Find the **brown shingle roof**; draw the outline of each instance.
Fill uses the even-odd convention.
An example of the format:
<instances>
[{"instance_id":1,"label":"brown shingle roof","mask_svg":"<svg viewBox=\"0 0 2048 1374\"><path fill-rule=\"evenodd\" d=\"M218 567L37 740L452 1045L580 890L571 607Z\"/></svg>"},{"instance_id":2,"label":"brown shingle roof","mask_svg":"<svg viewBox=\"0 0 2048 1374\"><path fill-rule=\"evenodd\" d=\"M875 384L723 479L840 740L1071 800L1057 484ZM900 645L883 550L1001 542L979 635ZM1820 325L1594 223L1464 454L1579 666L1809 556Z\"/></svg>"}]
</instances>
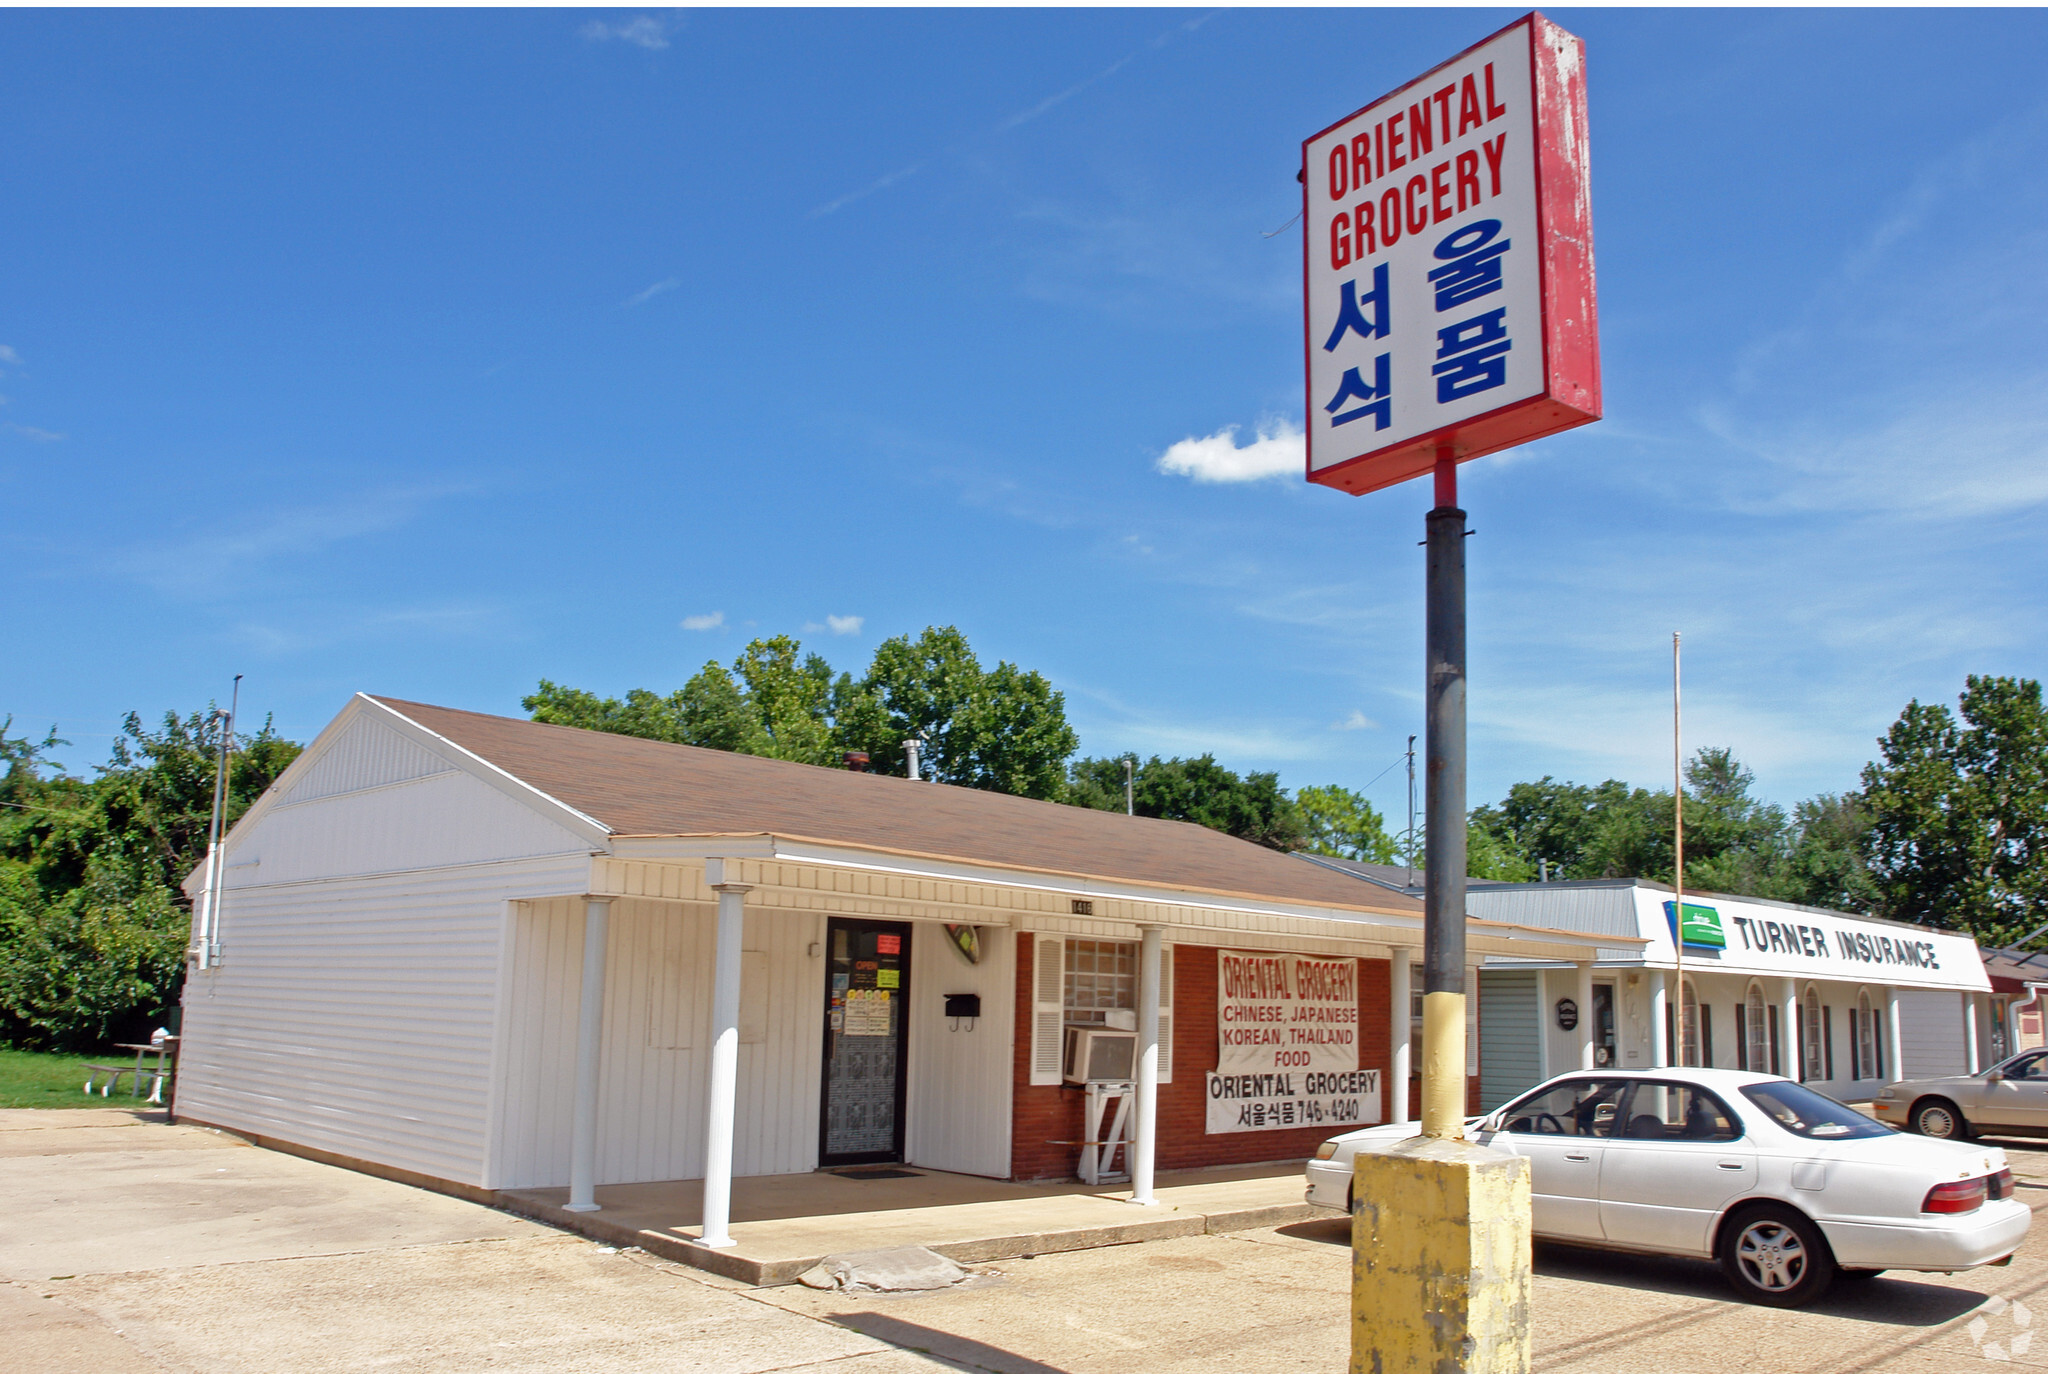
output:
<instances>
[{"instance_id":1,"label":"brown shingle roof","mask_svg":"<svg viewBox=\"0 0 2048 1374\"><path fill-rule=\"evenodd\" d=\"M608 827L616 836L769 834L1060 873L1389 913L1420 914L1419 902L1196 824L1129 816L959 787L922 783L376 697L378 702Z\"/></svg>"}]
</instances>

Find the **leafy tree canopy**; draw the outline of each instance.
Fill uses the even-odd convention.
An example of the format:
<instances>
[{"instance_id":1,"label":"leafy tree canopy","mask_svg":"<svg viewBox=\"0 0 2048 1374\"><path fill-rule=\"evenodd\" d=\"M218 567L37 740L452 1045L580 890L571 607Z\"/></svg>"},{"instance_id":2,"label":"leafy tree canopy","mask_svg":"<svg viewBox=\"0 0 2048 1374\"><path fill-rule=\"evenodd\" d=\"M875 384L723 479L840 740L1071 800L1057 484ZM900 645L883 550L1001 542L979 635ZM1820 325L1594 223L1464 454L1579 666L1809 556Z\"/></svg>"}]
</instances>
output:
<instances>
[{"instance_id":1,"label":"leafy tree canopy","mask_svg":"<svg viewBox=\"0 0 2048 1374\"><path fill-rule=\"evenodd\" d=\"M1306 837L1302 810L1279 785L1276 772L1252 772L1241 777L1206 754L1194 759L1153 757L1137 766L1133 790L1134 814L1201 824L1274 849L1293 850L1302 847ZM1078 804L1109 810L1123 810L1123 759L1081 759L1071 769L1069 797Z\"/></svg>"},{"instance_id":2,"label":"leafy tree canopy","mask_svg":"<svg viewBox=\"0 0 2048 1374\"><path fill-rule=\"evenodd\" d=\"M111 1039L141 1035L174 1003L189 931L190 908L177 884L205 857L221 720L210 710L166 717L160 730L150 730L131 712L106 764L90 780L67 775L50 760L50 751L64 743L52 733L39 742L8 735L12 720L1 726L0 833L0 1037L13 1044L92 1049ZM256 735L238 735L230 767L227 816L231 824L300 751L300 745L278 738L268 720Z\"/></svg>"},{"instance_id":3,"label":"leafy tree canopy","mask_svg":"<svg viewBox=\"0 0 2048 1374\"><path fill-rule=\"evenodd\" d=\"M945 783L1047 799L1062 795L1065 763L1079 743L1065 717L1063 696L1042 675L1003 661L986 670L956 627L931 627L918 636L901 635L881 643L864 675L834 674L825 660L788 635L754 640L727 669L714 660L668 697L637 688L620 701L544 680L522 703L535 720L831 766L847 751L866 751L876 772L902 776L907 772L906 740L920 738L921 773Z\"/></svg>"},{"instance_id":4,"label":"leafy tree canopy","mask_svg":"<svg viewBox=\"0 0 2048 1374\"><path fill-rule=\"evenodd\" d=\"M2048 921L2048 725L2037 680L1968 676L1955 713L1944 704L1910 703L1879 743L1880 757L1863 771L1864 850L1885 915L1970 931L1987 944L2010 943Z\"/></svg>"},{"instance_id":5,"label":"leafy tree canopy","mask_svg":"<svg viewBox=\"0 0 2048 1374\"><path fill-rule=\"evenodd\" d=\"M1371 863L1396 863L1399 849L1394 839L1386 832L1382 817L1363 795L1339 785L1305 786L1297 790L1294 800L1301 813L1306 850L1316 853Z\"/></svg>"}]
</instances>

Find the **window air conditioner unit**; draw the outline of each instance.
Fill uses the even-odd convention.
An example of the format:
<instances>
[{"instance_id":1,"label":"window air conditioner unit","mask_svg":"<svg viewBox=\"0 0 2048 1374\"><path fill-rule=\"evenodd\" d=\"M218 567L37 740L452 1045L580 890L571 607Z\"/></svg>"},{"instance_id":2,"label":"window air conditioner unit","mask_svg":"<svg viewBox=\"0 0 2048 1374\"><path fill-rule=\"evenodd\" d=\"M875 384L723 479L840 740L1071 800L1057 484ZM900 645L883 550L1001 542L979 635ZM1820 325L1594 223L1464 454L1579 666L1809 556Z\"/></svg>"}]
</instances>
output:
<instances>
[{"instance_id":1,"label":"window air conditioner unit","mask_svg":"<svg viewBox=\"0 0 2048 1374\"><path fill-rule=\"evenodd\" d=\"M1092 1027L1067 1027L1066 1034L1063 1079L1071 1084L1095 1081L1128 1081L1135 1078L1137 1036L1132 1031Z\"/></svg>"}]
</instances>

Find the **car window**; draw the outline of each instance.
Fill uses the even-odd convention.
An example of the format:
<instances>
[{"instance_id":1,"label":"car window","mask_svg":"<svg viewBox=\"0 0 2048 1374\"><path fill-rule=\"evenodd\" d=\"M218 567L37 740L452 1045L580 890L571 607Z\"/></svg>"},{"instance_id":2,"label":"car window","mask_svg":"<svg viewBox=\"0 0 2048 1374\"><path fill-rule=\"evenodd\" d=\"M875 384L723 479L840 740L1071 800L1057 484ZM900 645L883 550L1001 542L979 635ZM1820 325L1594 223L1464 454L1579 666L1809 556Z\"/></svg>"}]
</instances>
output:
<instances>
[{"instance_id":1,"label":"car window","mask_svg":"<svg viewBox=\"0 0 2048 1374\"><path fill-rule=\"evenodd\" d=\"M1739 1139L1743 1131L1735 1115L1713 1093L1693 1085L1652 1081L1638 1081L1624 1108L1626 1122L1616 1135L1626 1139L1728 1141Z\"/></svg>"},{"instance_id":2,"label":"car window","mask_svg":"<svg viewBox=\"0 0 2048 1374\"><path fill-rule=\"evenodd\" d=\"M2048 1052L2038 1051L2012 1059L2000 1068L2005 1078L2035 1080L2048 1078Z\"/></svg>"},{"instance_id":3,"label":"car window","mask_svg":"<svg viewBox=\"0 0 2048 1374\"><path fill-rule=\"evenodd\" d=\"M1767 1114L1776 1124L1795 1135L1820 1140L1865 1138L1893 1134L1890 1128L1804 1086L1785 1080L1744 1086L1741 1093Z\"/></svg>"},{"instance_id":4,"label":"car window","mask_svg":"<svg viewBox=\"0 0 2048 1374\"><path fill-rule=\"evenodd\" d=\"M1609 1137L1616 1134L1619 1109L1628 1084L1626 1079L1571 1080L1529 1095L1502 1111L1503 1131L1520 1134Z\"/></svg>"}]
</instances>

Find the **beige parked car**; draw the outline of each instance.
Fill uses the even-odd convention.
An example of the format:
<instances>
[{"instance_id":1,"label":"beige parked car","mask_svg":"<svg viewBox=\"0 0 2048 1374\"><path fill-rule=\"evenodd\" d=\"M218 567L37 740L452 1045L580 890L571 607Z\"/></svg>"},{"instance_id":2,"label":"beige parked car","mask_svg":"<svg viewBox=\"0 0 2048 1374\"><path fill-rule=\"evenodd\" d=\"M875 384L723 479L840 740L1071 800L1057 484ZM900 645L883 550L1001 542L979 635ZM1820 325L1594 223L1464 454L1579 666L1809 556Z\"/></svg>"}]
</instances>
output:
<instances>
[{"instance_id":1,"label":"beige parked car","mask_svg":"<svg viewBox=\"0 0 2048 1374\"><path fill-rule=\"evenodd\" d=\"M2028 1050L1974 1075L1897 1082L1880 1089L1872 1106L1877 1119L1930 1137L1963 1140L1974 1134L2048 1136L2048 1050Z\"/></svg>"}]
</instances>

